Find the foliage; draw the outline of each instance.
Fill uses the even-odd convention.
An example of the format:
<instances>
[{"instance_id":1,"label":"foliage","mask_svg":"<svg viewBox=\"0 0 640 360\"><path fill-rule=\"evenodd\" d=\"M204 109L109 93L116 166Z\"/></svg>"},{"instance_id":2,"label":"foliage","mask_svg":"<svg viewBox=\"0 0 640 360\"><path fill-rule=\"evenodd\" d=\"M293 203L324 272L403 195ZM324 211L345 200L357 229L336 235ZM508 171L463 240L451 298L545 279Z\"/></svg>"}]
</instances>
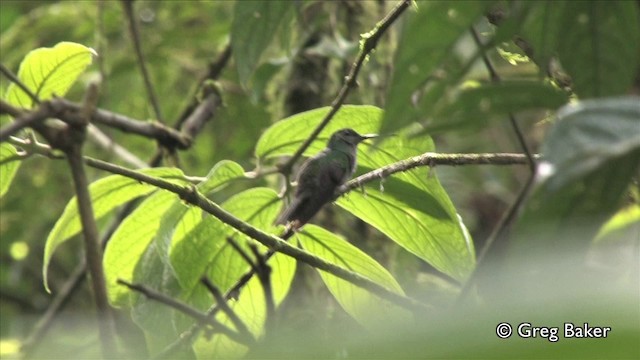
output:
<instances>
[{"instance_id":1,"label":"foliage","mask_svg":"<svg viewBox=\"0 0 640 360\"><path fill-rule=\"evenodd\" d=\"M213 92L224 98L224 107L211 111L211 119L188 149L178 152L160 139L149 139L100 128L135 156L150 154L156 145L164 146L166 166L138 170L135 174L175 186L176 191L120 173L89 172L93 180L88 188L95 220L107 240L103 261L109 304L132 320L127 331L143 334L135 344L124 344L116 352L128 356L160 355L204 358L279 357L513 357L533 349L521 339L499 340L494 327L501 321L526 321L552 327L570 321L614 327L610 341L578 349L564 343L557 352L536 342L532 357L631 357L640 355L630 339L637 335L638 254L613 256L638 247L640 149L640 100L637 96L640 61L640 9L634 2L495 2L473 1L331 2L239 1L180 4L169 2L135 3L146 62L168 124L181 131L183 116ZM42 101L61 97L80 100L89 81L101 79L99 108L143 122L155 116L122 24L127 21L116 3L64 2L27 5L0 3L3 63ZM65 276L79 261L76 239L83 229L77 198L62 190L69 185L57 151L31 139L48 137L35 127L0 145L1 255L0 287L20 293L18 304L32 308L43 290L61 293ZM291 192L289 167L283 166L332 110L339 109L301 156L308 157L323 149L332 132L349 126L360 133L381 133L380 139L359 145L356 176L433 151L471 152L521 149L524 144L505 145L505 139L516 138L505 120L515 116L527 140L541 155L535 174L469 165L458 172L429 164L370 180L337 199L287 242L319 263L303 262L277 251L268 261L268 271L258 266L270 254L259 235L283 236L283 227L273 224ZM205 276L227 298L231 313L222 309L210 317L230 331L258 341L245 343L121 284L142 284L205 314L216 302L201 280ZM319 89L338 89L354 60L351 49L359 41L364 52L367 38L386 30L369 54L344 105ZM332 104L291 115L284 110L301 84L310 85L320 104ZM2 78L2 101L26 111L39 108L21 88ZM17 335L11 325L20 322L23 309L6 304L2 295L2 348ZM486 216L489 194L501 199L490 206L512 203L520 217L505 224ZM118 164L127 162L88 135L83 154ZM219 77L198 81L229 41L232 59ZM232 225L179 191L205 195L226 214L242 221L241 227ZM509 229L506 248L488 247L488 256L478 258L488 232ZM59 346L54 338L51 355L97 356L94 343L88 353L70 351L82 344ZM323 78L306 78L310 62L327 73ZM536 178L518 199L522 175ZM258 271L242 288L234 288L247 271ZM564 309L589 297L592 302L571 312ZM320 263L340 267L353 277L346 278ZM400 17L381 20L381 14L400 10ZM34 267L42 266L42 277L28 278ZM21 116L3 117L3 129ZM549 314L532 313L534 306L545 306ZM422 312L406 305L407 301L421 304ZM608 270L593 267L594 258ZM618 310L610 317L605 316L612 306ZM342 327L358 330L350 336Z\"/></svg>"}]
</instances>

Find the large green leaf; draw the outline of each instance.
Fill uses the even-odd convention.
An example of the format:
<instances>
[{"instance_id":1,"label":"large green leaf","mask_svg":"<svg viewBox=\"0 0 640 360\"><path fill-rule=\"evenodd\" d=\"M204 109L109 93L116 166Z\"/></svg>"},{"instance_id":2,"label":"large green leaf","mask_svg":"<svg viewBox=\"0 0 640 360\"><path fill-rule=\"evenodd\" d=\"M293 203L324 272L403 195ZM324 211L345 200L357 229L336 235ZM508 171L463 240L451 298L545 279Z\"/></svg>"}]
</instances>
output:
<instances>
[{"instance_id":1,"label":"large green leaf","mask_svg":"<svg viewBox=\"0 0 640 360\"><path fill-rule=\"evenodd\" d=\"M198 220L202 218L196 207L189 207L172 193L161 191L148 198L131 214L126 218L111 238L105 251L104 264L110 301L115 305L120 306L128 305L127 296L130 292L115 282L119 278L130 282L134 282L134 272L152 241L157 237L162 238L157 241L164 249L163 263L168 264L168 250L175 232L181 238L195 227L200 225ZM244 176L244 172L241 166L232 161L224 160L215 165L209 173L204 181L198 185L198 190L208 193L220 189L229 182ZM188 211L190 211L189 221L181 222ZM211 225L215 220L206 217L206 225Z\"/></svg>"},{"instance_id":2,"label":"large green leaf","mask_svg":"<svg viewBox=\"0 0 640 360\"><path fill-rule=\"evenodd\" d=\"M465 278L474 266L475 260L473 246L465 232L451 201L435 176L423 167L409 172L399 173L383 181L383 189L376 183L368 183L365 194L354 191L338 201L339 205L381 231L398 244L452 277L459 279ZM261 159L292 154L327 112L327 107L298 114L275 124L266 131L257 143L256 154ZM358 157L359 172L370 170L435 149L433 143L429 137L407 139L401 136L394 136L385 139L375 146L365 143L361 145ZM332 132L341 128L350 127L361 133L378 131L383 110L372 106L350 106L342 107L327 127L304 154L308 156L324 148L327 140Z\"/></svg>"},{"instance_id":3,"label":"large green leaf","mask_svg":"<svg viewBox=\"0 0 640 360\"><path fill-rule=\"evenodd\" d=\"M64 96L79 76L92 61L92 55L97 55L94 50L77 43L67 42L62 42L51 48L40 48L32 51L23 59L18 72L18 78L41 100L46 100L56 96ZM12 83L7 90L6 98L9 103L25 108L32 108L34 104L30 97L21 89Z\"/></svg>"},{"instance_id":4,"label":"large green leaf","mask_svg":"<svg viewBox=\"0 0 640 360\"><path fill-rule=\"evenodd\" d=\"M118 278L133 283L134 273L140 260L156 235L163 215L170 207L175 199L175 194L165 191L158 191L146 199L122 222L110 239L105 250L103 261L108 295L112 306L130 306L129 299L130 291L124 286L117 284Z\"/></svg>"},{"instance_id":5,"label":"large green leaf","mask_svg":"<svg viewBox=\"0 0 640 360\"><path fill-rule=\"evenodd\" d=\"M434 72L443 65L443 61L462 35L468 32L472 24L483 15L489 3L481 1L434 1L430 2L418 2L418 13L411 14L403 29L395 59L391 85L387 91L386 112L381 131L387 133L403 127L418 119L422 111L415 109L412 100L413 93L428 81L433 81Z\"/></svg>"},{"instance_id":6,"label":"large green leaf","mask_svg":"<svg viewBox=\"0 0 640 360\"><path fill-rule=\"evenodd\" d=\"M16 149L11 144L5 143L0 143L0 199L7 192L19 167L22 162L14 158L18 154Z\"/></svg>"},{"instance_id":7,"label":"large green leaf","mask_svg":"<svg viewBox=\"0 0 640 360\"><path fill-rule=\"evenodd\" d=\"M112 175L94 182L89 188L95 219L99 220L117 207L135 198L149 194L157 188L130 178L118 175ZM56 248L81 231L81 225L75 196L69 202L47 238L44 251L43 272L44 285L48 290L47 279L48 264ZM171 168L156 168L141 170L143 174L159 177L178 184L186 183L184 175L179 169Z\"/></svg>"},{"instance_id":8,"label":"large green leaf","mask_svg":"<svg viewBox=\"0 0 640 360\"><path fill-rule=\"evenodd\" d=\"M261 56L264 51L269 45L274 37L281 23L286 16L292 6L292 2L286 1L263 1L249 0L247 1L238 1L235 5L231 30L231 43L234 57L240 80L244 84L246 84L254 72L260 61Z\"/></svg>"},{"instance_id":9,"label":"large green leaf","mask_svg":"<svg viewBox=\"0 0 640 360\"><path fill-rule=\"evenodd\" d=\"M588 2L572 1L565 4L560 21L563 29L559 32L558 54L563 67L571 76L573 80L573 88L578 95L583 98L624 95L634 81L640 61L640 16L637 4L626 1Z\"/></svg>"},{"instance_id":10,"label":"large green leaf","mask_svg":"<svg viewBox=\"0 0 640 360\"><path fill-rule=\"evenodd\" d=\"M172 265L183 289L190 291L197 285L202 274L208 274L211 280L224 291L236 282L239 276L248 270L248 265L227 242L227 237L233 237L237 243L247 242L245 237L236 235L236 230L225 225L218 220L206 215L207 220L200 223L179 239L174 238L169 253ZM223 208L241 219L263 229L269 229L279 211L281 204L277 195L273 190L264 188L253 188L232 197L222 204Z\"/></svg>"},{"instance_id":11,"label":"large green leaf","mask_svg":"<svg viewBox=\"0 0 640 360\"><path fill-rule=\"evenodd\" d=\"M302 248L328 262L353 271L368 278L393 292L404 294L400 286L389 272L373 259L344 239L328 231L313 225L307 225L304 230L296 236ZM409 313L402 309L351 283L323 271L319 271L321 278L330 291L346 312L363 325L370 328L377 328L382 325L399 324L407 320Z\"/></svg>"}]
</instances>

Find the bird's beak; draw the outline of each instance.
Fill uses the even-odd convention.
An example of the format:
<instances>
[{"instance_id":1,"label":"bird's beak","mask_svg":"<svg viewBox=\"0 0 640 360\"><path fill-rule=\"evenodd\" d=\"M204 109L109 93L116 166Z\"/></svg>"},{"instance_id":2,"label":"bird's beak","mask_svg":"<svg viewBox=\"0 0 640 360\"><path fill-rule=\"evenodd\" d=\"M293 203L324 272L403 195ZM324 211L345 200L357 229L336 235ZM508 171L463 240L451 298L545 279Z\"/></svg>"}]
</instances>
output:
<instances>
[{"instance_id":1,"label":"bird's beak","mask_svg":"<svg viewBox=\"0 0 640 360\"><path fill-rule=\"evenodd\" d=\"M362 135L361 136L361 140L359 141L363 141L365 140L375 138L379 136L378 134L364 134Z\"/></svg>"}]
</instances>

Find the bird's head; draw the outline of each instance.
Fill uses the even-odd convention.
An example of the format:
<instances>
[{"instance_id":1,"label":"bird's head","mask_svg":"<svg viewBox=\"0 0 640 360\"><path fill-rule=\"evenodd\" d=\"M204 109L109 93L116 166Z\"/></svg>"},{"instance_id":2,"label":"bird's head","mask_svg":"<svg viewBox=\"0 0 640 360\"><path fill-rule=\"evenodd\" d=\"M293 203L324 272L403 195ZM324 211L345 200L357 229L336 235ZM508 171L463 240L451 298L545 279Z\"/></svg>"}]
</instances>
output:
<instances>
[{"instance_id":1,"label":"bird's head","mask_svg":"<svg viewBox=\"0 0 640 360\"><path fill-rule=\"evenodd\" d=\"M355 131L348 128L339 130L333 133L330 138L328 143L328 147L333 149L334 148L346 146L355 146L364 140L372 138L379 136L375 134L368 134L360 135Z\"/></svg>"}]
</instances>

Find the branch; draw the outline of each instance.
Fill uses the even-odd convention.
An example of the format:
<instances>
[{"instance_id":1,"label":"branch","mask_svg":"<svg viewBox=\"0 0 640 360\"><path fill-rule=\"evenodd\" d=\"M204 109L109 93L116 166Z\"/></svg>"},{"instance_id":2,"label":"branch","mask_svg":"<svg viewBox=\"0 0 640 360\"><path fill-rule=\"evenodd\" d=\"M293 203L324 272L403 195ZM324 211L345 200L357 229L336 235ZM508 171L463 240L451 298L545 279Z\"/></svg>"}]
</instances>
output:
<instances>
[{"instance_id":1,"label":"branch","mask_svg":"<svg viewBox=\"0 0 640 360\"><path fill-rule=\"evenodd\" d=\"M48 103L41 104L39 107L31 111L26 111L15 107L1 99L0 102L0 114L8 114L16 119L0 129L0 142L4 142L12 135L26 127L32 127L33 125L46 119L52 111Z\"/></svg>"},{"instance_id":2,"label":"branch","mask_svg":"<svg viewBox=\"0 0 640 360\"><path fill-rule=\"evenodd\" d=\"M403 172L417 167L424 166L449 165L453 166L466 165L523 165L528 164L528 160L525 154L503 153L486 153L470 154L440 153L428 152L423 154L393 163L369 172L349 181L339 189L337 196L343 195L347 192L357 188L366 183L379 179L384 179L397 172ZM537 159L540 155L533 155Z\"/></svg>"},{"instance_id":3,"label":"branch","mask_svg":"<svg viewBox=\"0 0 640 360\"><path fill-rule=\"evenodd\" d=\"M94 109L91 114L91 120L96 123L112 127L124 131L154 139L168 147L176 147L180 149L186 149L192 144L191 138L174 129L157 122L151 122L136 120L123 115L100 109ZM17 120L0 129L0 140L5 141L7 137L24 127L31 126L47 117L58 118L68 123L78 123L77 118L82 112L82 105L60 98L45 101L35 110L27 111L17 108L4 101L0 100L0 112L14 116Z\"/></svg>"},{"instance_id":4,"label":"branch","mask_svg":"<svg viewBox=\"0 0 640 360\"><path fill-rule=\"evenodd\" d=\"M255 343L254 337L246 337L230 329L226 326L202 312L186 304L140 284L132 284L118 278L117 283L125 286L144 295L148 298L166 305L179 311L193 318L202 323L212 326L215 331L222 334L239 343L249 346Z\"/></svg>"},{"instance_id":5,"label":"branch","mask_svg":"<svg viewBox=\"0 0 640 360\"><path fill-rule=\"evenodd\" d=\"M348 74L343 85L335 99L332 101L330 110L324 117L320 123L314 130L288 161L280 167L280 172L284 174L290 173L292 168L295 163L318 135L326 126L338 111L344 102L349 92L356 84L356 79L364 62L372 50L376 47L379 40L393 22L404 12L411 2L410 0L401 0L395 7L386 17L377 24L373 30L363 36L359 53Z\"/></svg>"},{"instance_id":6,"label":"branch","mask_svg":"<svg viewBox=\"0 0 640 360\"><path fill-rule=\"evenodd\" d=\"M253 339L253 335L249 331L245 324L229 306L227 303L227 301L221 293L219 289L204 275L201 279L201 283L206 287L216 300L217 307L221 309L227 315L238 331L242 336ZM214 318L208 313L203 315L208 319Z\"/></svg>"},{"instance_id":7,"label":"branch","mask_svg":"<svg viewBox=\"0 0 640 360\"><path fill-rule=\"evenodd\" d=\"M270 248L275 251L280 252L347 281L396 304L414 311L422 311L429 308L426 305L415 300L391 291L375 282L359 274L330 263L316 256L296 247L273 235L265 232L237 218L198 192L194 186L182 186L151 176L102 161L96 159L86 158L86 162L90 166L134 179L177 194L182 200L200 208L244 234Z\"/></svg>"},{"instance_id":8,"label":"branch","mask_svg":"<svg viewBox=\"0 0 640 360\"><path fill-rule=\"evenodd\" d=\"M99 327L103 354L105 358L113 356L115 348L114 330L107 295L102 262L102 250L99 243L99 236L92 205L91 196L88 189L89 183L84 170L84 165L82 157L82 147L85 128L72 128L74 134L70 137L74 143L69 145L65 151L72 175L76 194L78 210L81 222L85 248L85 257L92 280L93 289L98 315ZM97 99L97 87L90 86L87 93L86 102L86 108L94 106Z\"/></svg>"},{"instance_id":9,"label":"branch","mask_svg":"<svg viewBox=\"0 0 640 360\"><path fill-rule=\"evenodd\" d=\"M157 119L160 123L164 123L158 100L157 100L146 65L140 42L139 31L133 8L133 0L122 0L122 2L129 25L129 31L131 36L138 62L143 78L147 94L154 110Z\"/></svg>"}]
</instances>

